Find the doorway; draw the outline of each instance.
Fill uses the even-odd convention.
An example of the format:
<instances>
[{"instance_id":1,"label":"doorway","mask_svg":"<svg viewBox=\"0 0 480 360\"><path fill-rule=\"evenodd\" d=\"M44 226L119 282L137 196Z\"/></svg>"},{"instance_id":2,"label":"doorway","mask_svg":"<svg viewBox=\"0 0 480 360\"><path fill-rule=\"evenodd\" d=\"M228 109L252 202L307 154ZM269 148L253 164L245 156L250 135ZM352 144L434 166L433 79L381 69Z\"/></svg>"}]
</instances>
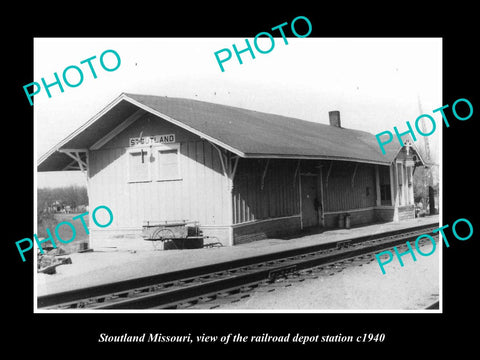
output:
<instances>
[{"instance_id":1,"label":"doorway","mask_svg":"<svg viewBox=\"0 0 480 360\"><path fill-rule=\"evenodd\" d=\"M301 212L302 228L313 227L319 225L319 213L321 210L317 184L318 180L318 176L313 174L301 174L300 177Z\"/></svg>"}]
</instances>

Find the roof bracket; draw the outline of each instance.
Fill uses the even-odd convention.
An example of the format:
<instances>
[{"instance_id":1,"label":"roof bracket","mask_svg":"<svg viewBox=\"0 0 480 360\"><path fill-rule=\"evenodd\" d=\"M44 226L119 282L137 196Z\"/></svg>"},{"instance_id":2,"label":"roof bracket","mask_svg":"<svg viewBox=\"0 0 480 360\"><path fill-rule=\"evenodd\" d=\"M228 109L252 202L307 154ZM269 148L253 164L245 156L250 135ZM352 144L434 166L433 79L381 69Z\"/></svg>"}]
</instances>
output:
<instances>
[{"instance_id":1,"label":"roof bracket","mask_svg":"<svg viewBox=\"0 0 480 360\"><path fill-rule=\"evenodd\" d=\"M233 181L235 176L238 163L239 159L239 156L234 156L236 157L233 157L229 160L233 160L234 158L234 162L233 167L230 162L230 173L229 175L232 181Z\"/></svg>"},{"instance_id":2,"label":"roof bracket","mask_svg":"<svg viewBox=\"0 0 480 360\"><path fill-rule=\"evenodd\" d=\"M354 186L354 179L357 171L358 165L358 163L356 163L355 166L352 176L351 185L352 189Z\"/></svg>"},{"instance_id":3,"label":"roof bracket","mask_svg":"<svg viewBox=\"0 0 480 360\"><path fill-rule=\"evenodd\" d=\"M261 190L265 189L264 188L264 183L265 179L269 164L270 159L267 159L267 160L264 170L262 174L261 183Z\"/></svg>"},{"instance_id":4,"label":"roof bracket","mask_svg":"<svg viewBox=\"0 0 480 360\"><path fill-rule=\"evenodd\" d=\"M77 170L81 170L79 166L77 161L76 160L72 160L71 162L62 169L62 171Z\"/></svg>"},{"instance_id":5,"label":"roof bracket","mask_svg":"<svg viewBox=\"0 0 480 360\"><path fill-rule=\"evenodd\" d=\"M300 167L301 160L299 159L297 163L296 169L294 175L293 181L293 185L295 188L296 178L297 178Z\"/></svg>"},{"instance_id":6,"label":"roof bracket","mask_svg":"<svg viewBox=\"0 0 480 360\"><path fill-rule=\"evenodd\" d=\"M228 176L226 165L226 156L219 147L217 147L214 143L210 142L209 142L217 151L219 155L220 160L223 172L225 176Z\"/></svg>"},{"instance_id":7,"label":"roof bracket","mask_svg":"<svg viewBox=\"0 0 480 360\"><path fill-rule=\"evenodd\" d=\"M84 150L70 150L60 149L57 151L64 153L70 157L75 161L76 161L80 170L84 173L87 169L87 163L81 159L80 154L80 152L87 152ZM71 167L72 163L67 166L67 168Z\"/></svg>"},{"instance_id":8,"label":"roof bracket","mask_svg":"<svg viewBox=\"0 0 480 360\"><path fill-rule=\"evenodd\" d=\"M217 151L219 156L222 168L224 175L228 180L228 188L231 193L233 190L233 181L235 176L238 163L240 156L230 156L222 151L218 146L211 142L209 142ZM235 162L232 164L232 160Z\"/></svg>"}]
</instances>

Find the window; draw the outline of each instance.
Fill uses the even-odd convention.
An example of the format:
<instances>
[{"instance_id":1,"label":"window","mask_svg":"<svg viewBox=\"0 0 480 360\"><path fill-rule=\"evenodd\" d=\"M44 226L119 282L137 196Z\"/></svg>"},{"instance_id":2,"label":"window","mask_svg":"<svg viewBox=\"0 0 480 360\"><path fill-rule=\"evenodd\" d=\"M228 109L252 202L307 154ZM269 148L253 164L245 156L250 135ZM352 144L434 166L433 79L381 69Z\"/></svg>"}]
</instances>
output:
<instances>
[{"instance_id":1,"label":"window","mask_svg":"<svg viewBox=\"0 0 480 360\"><path fill-rule=\"evenodd\" d=\"M180 180L179 144L162 144L162 145L139 148L131 148L127 150L128 158L128 183L157 181Z\"/></svg>"},{"instance_id":2,"label":"window","mask_svg":"<svg viewBox=\"0 0 480 360\"><path fill-rule=\"evenodd\" d=\"M146 182L151 180L150 175L150 154L148 149L140 148L136 149L132 149L128 151L128 182Z\"/></svg>"},{"instance_id":3,"label":"window","mask_svg":"<svg viewBox=\"0 0 480 360\"><path fill-rule=\"evenodd\" d=\"M178 148L162 149L157 150L156 154L157 180L173 180L180 179L179 162Z\"/></svg>"}]
</instances>

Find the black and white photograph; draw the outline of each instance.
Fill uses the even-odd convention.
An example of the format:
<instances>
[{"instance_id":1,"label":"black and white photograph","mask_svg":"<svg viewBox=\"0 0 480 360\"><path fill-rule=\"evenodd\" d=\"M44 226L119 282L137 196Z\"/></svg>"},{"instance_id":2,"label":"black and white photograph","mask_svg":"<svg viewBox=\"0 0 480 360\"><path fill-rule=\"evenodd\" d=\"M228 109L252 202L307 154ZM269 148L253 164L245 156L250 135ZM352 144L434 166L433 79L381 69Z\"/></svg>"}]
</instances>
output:
<instances>
[{"instance_id":1,"label":"black and white photograph","mask_svg":"<svg viewBox=\"0 0 480 360\"><path fill-rule=\"evenodd\" d=\"M463 4L429 7L385 3L382 8L367 4L303 4L299 10L287 3L264 7L230 3L220 6L183 3L179 13L161 3L113 4L103 13L100 4L77 5L76 12L67 5L54 11L50 5L30 6L11 16L4 49L5 99L4 161L5 265L3 293L13 320L7 319L5 344L17 354L31 348L35 357L95 356L126 357L130 355L155 357L288 356L287 349L300 356L432 356L454 350L469 351L476 341L473 301L477 274L478 238L476 147L478 100L474 10Z\"/></svg>"},{"instance_id":2,"label":"black and white photograph","mask_svg":"<svg viewBox=\"0 0 480 360\"><path fill-rule=\"evenodd\" d=\"M345 310L416 311L440 309L441 261L437 249L440 211L440 188L441 114L431 112L441 104L442 44L439 38L341 38L275 37L264 35L253 40L237 38L163 39L35 39L35 79L43 78L35 96L37 133L37 235L42 249L37 249L37 311L165 310L184 311L341 311ZM58 84L49 74L60 68Z\"/></svg>"}]
</instances>

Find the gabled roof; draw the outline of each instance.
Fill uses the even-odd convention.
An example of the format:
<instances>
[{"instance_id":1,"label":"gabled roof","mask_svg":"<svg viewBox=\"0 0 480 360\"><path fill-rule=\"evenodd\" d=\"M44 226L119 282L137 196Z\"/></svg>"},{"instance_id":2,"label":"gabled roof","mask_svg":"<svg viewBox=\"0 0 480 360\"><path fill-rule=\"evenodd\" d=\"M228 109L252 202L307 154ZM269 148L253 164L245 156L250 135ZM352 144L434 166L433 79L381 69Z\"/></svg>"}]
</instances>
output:
<instances>
[{"instance_id":1,"label":"gabled roof","mask_svg":"<svg viewBox=\"0 0 480 360\"><path fill-rule=\"evenodd\" d=\"M48 171L63 170L73 160L61 151L73 150L84 151L90 148L129 118L133 118L139 110L153 114L172 123L244 158L330 159L389 165L393 161L401 148L400 144L393 142L386 146L386 154L382 155L377 141L374 135L364 131L336 127L329 125L311 122L289 117L189 99L123 93L95 116L40 158L37 171Z\"/></svg>"}]
</instances>

